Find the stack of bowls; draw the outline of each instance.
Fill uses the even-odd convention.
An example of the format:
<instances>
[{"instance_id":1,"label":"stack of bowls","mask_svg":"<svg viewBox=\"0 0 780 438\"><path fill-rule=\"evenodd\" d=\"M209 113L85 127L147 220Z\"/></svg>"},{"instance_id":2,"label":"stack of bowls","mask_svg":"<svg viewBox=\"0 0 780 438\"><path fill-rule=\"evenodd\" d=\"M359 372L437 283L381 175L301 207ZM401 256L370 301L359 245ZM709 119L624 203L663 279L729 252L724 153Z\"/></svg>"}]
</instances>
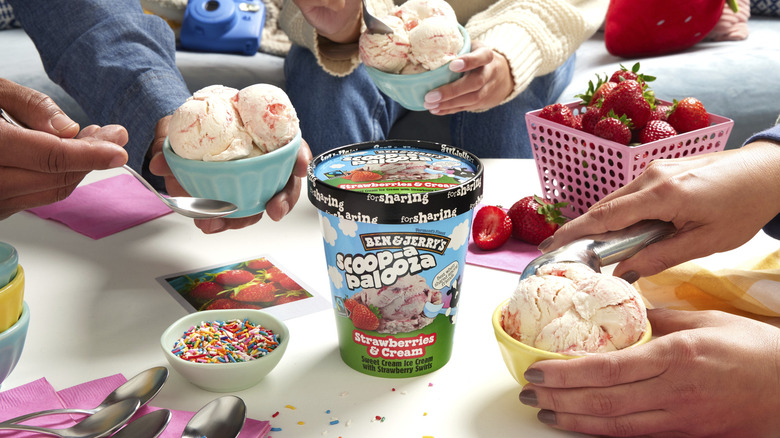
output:
<instances>
[{"instance_id":1,"label":"stack of bowls","mask_svg":"<svg viewBox=\"0 0 780 438\"><path fill-rule=\"evenodd\" d=\"M17 365L23 349L29 324L30 316L29 308L24 301L24 291L25 277L23 268L18 263L18 254L14 247L6 243L0 242L0 385Z\"/></svg>"}]
</instances>

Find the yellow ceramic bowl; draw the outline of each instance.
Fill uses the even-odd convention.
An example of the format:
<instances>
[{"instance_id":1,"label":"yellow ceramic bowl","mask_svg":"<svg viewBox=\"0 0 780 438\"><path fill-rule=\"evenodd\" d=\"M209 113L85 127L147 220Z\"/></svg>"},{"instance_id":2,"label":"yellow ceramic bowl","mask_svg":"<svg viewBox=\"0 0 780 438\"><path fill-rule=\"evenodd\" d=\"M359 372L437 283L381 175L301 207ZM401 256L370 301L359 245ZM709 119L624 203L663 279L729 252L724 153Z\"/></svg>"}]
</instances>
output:
<instances>
[{"instance_id":1,"label":"yellow ceramic bowl","mask_svg":"<svg viewBox=\"0 0 780 438\"><path fill-rule=\"evenodd\" d=\"M18 264L16 274L10 282L0 289L0 332L7 330L18 321L23 309L24 287L25 280L24 271L21 265Z\"/></svg>"},{"instance_id":2,"label":"yellow ceramic bowl","mask_svg":"<svg viewBox=\"0 0 780 438\"><path fill-rule=\"evenodd\" d=\"M519 384L524 385L528 383L524 377L524 373L529 366L537 361L553 359L573 359L582 356L576 356L550 352L532 347L516 340L506 333L502 326L502 312L508 301L507 300L497 307L492 316L492 322L495 334L502 357L510 373ZM652 338L652 331L649 321L647 328L638 342L626 348L629 348L646 343Z\"/></svg>"}]
</instances>

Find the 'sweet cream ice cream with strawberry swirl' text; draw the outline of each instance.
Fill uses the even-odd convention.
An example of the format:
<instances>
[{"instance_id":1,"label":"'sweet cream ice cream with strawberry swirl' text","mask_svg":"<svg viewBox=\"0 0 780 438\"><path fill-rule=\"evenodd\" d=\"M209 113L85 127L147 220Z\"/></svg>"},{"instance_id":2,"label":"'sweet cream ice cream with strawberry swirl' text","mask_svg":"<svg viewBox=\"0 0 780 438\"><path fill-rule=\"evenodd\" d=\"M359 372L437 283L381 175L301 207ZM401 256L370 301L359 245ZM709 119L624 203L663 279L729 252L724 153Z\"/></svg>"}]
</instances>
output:
<instances>
[{"instance_id":1,"label":"'sweet cream ice cream with strawberry swirl' text","mask_svg":"<svg viewBox=\"0 0 780 438\"><path fill-rule=\"evenodd\" d=\"M481 198L483 168L478 158L469 152L453 147L431 142L394 140L348 145L325 153L312 160L308 174L308 192L310 201L318 208L324 243L342 359L351 367L366 374L384 377L408 377L429 373L444 366L450 358L473 210Z\"/></svg>"}]
</instances>

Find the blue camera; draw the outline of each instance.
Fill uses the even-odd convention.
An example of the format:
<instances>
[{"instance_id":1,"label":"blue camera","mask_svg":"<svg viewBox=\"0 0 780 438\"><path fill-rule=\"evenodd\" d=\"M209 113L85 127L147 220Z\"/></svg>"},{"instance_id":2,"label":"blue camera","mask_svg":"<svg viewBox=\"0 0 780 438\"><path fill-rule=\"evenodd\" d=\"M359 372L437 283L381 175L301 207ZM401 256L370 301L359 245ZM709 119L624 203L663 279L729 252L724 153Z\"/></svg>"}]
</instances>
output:
<instances>
[{"instance_id":1,"label":"blue camera","mask_svg":"<svg viewBox=\"0 0 780 438\"><path fill-rule=\"evenodd\" d=\"M240 53L247 55L252 55L258 52L265 19L265 6L261 0L189 0L183 19L180 34L181 48L198 51Z\"/></svg>"}]
</instances>

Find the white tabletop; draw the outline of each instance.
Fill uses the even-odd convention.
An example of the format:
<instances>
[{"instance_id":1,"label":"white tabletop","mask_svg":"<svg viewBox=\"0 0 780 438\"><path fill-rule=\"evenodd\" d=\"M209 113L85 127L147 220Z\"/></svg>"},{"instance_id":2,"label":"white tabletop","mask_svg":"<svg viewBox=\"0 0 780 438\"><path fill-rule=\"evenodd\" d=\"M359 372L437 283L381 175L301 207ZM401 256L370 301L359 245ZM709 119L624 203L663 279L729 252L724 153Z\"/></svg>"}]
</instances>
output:
<instances>
[{"instance_id":1,"label":"white tabletop","mask_svg":"<svg viewBox=\"0 0 780 438\"><path fill-rule=\"evenodd\" d=\"M278 224L266 218L250 228L211 235L202 234L187 218L172 214L96 241L55 222L44 220L24 211L0 222L0 240L16 246L27 277L25 299L32 312L26 346L16 369L2 385L5 390L44 377L58 390L118 372L130 377L147 368L167 364L159 346L159 337L169 324L188 312L157 281L157 277L268 254L327 300L331 297L316 210L303 193L297 207ZM521 389L507 371L498 350L490 322L492 310L514 290L518 275L468 264L464 276L452 357L442 369L420 377L396 379L367 376L348 367L340 359L333 311L325 310L288 320L292 341L279 366L265 379L252 388L235 393L246 402L250 418L271 421L272 426L283 428L272 437L423 437L578 436L550 429L536 420L537 410L522 405L517 398ZM533 160L487 160L485 164L484 202L509 206L521 196L540 192ZM171 376L151 405L193 412L220 395L194 387L171 369ZM725 267L775 248L775 242L761 233L744 247L703 260L712 268ZM86 183L117 174L119 170L90 173ZM340 421L335 425L328 424L334 417Z\"/></svg>"}]
</instances>

